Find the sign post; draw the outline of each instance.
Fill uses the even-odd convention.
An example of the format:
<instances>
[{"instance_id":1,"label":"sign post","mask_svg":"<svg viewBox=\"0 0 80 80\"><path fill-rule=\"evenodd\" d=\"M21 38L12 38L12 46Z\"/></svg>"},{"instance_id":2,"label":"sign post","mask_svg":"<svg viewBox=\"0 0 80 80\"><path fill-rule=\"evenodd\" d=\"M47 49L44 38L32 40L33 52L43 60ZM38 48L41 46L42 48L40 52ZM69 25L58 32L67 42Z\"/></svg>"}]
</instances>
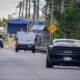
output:
<instances>
[{"instance_id":1,"label":"sign post","mask_svg":"<svg viewBox=\"0 0 80 80\"><path fill-rule=\"evenodd\" d=\"M53 24L50 24L48 28L48 29L50 33L50 41L52 41L53 37L53 33L57 30L57 26Z\"/></svg>"},{"instance_id":2,"label":"sign post","mask_svg":"<svg viewBox=\"0 0 80 80\"><path fill-rule=\"evenodd\" d=\"M54 15L53 17L54 9L54 0L51 0L52 4L51 2L51 22L50 20L51 24L53 24L54 20ZM53 34L51 33L50 34L50 42L52 39ZM51 29L49 30L51 31Z\"/></svg>"}]
</instances>

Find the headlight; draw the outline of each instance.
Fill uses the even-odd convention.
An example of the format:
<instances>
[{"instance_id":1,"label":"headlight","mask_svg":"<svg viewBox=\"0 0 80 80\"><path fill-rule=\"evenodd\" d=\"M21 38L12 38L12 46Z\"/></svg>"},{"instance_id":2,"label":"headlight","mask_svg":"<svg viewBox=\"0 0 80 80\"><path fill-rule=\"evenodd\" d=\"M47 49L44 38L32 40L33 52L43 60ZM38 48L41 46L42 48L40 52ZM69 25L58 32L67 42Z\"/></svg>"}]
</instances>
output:
<instances>
[{"instance_id":1,"label":"headlight","mask_svg":"<svg viewBox=\"0 0 80 80\"><path fill-rule=\"evenodd\" d=\"M48 46L51 48L54 46L52 45Z\"/></svg>"}]
</instances>

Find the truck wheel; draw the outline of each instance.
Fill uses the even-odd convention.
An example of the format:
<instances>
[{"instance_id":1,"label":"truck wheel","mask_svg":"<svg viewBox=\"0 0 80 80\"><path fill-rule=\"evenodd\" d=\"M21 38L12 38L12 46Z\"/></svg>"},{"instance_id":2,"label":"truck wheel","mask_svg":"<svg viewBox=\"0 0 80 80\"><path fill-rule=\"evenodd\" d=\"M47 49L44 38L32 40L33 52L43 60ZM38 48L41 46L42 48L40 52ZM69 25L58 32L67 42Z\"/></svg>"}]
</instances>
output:
<instances>
[{"instance_id":1,"label":"truck wheel","mask_svg":"<svg viewBox=\"0 0 80 80\"><path fill-rule=\"evenodd\" d=\"M3 45L1 45L1 48L3 48Z\"/></svg>"},{"instance_id":2,"label":"truck wheel","mask_svg":"<svg viewBox=\"0 0 80 80\"><path fill-rule=\"evenodd\" d=\"M17 49L16 47L15 52L18 52L18 48Z\"/></svg>"},{"instance_id":3,"label":"truck wheel","mask_svg":"<svg viewBox=\"0 0 80 80\"><path fill-rule=\"evenodd\" d=\"M49 60L47 56L46 61L46 68L52 68L53 66L51 62Z\"/></svg>"},{"instance_id":4,"label":"truck wheel","mask_svg":"<svg viewBox=\"0 0 80 80\"><path fill-rule=\"evenodd\" d=\"M32 49L32 53L35 53L35 49Z\"/></svg>"},{"instance_id":5,"label":"truck wheel","mask_svg":"<svg viewBox=\"0 0 80 80\"><path fill-rule=\"evenodd\" d=\"M32 49L32 53L35 53L35 46L33 46Z\"/></svg>"}]
</instances>

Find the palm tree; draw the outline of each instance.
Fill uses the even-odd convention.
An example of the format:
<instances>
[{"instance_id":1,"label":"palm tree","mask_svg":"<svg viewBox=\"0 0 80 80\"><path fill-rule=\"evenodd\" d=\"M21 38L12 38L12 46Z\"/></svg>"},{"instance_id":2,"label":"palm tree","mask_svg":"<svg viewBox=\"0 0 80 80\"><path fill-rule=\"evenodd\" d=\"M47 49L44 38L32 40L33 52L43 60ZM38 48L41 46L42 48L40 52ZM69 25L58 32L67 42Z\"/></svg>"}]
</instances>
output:
<instances>
[{"instance_id":1,"label":"palm tree","mask_svg":"<svg viewBox=\"0 0 80 80\"><path fill-rule=\"evenodd\" d=\"M28 12L28 0L26 0L26 5L25 14L25 18L27 18Z\"/></svg>"}]
</instances>

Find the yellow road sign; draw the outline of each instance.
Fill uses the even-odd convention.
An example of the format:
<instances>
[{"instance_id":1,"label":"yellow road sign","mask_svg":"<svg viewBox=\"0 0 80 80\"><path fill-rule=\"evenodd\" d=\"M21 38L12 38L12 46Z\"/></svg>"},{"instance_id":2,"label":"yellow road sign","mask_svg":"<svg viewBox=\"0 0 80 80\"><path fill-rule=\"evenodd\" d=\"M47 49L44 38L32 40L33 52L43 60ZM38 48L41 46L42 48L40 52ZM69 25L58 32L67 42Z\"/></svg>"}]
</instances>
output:
<instances>
[{"instance_id":1,"label":"yellow road sign","mask_svg":"<svg viewBox=\"0 0 80 80\"><path fill-rule=\"evenodd\" d=\"M52 33L54 33L57 29L56 25L52 24L50 24L48 28L48 30Z\"/></svg>"}]
</instances>

